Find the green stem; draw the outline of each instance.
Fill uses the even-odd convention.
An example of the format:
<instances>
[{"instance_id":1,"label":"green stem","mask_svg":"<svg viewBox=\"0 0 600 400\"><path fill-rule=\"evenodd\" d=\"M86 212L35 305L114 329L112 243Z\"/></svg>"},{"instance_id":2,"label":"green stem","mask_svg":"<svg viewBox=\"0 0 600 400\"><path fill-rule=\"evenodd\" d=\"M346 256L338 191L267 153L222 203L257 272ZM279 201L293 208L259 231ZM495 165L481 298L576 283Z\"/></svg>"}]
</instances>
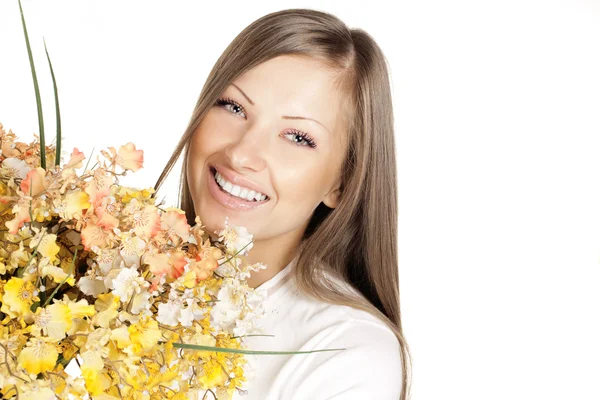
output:
<instances>
[{"instance_id":1,"label":"green stem","mask_svg":"<svg viewBox=\"0 0 600 400\"><path fill-rule=\"evenodd\" d=\"M44 46L48 61L52 78L53 84L55 102L57 131L56 136L56 148L55 167L60 165L62 134L61 133L61 122L58 92L55 76L49 54L44 39Z\"/></svg>"},{"instance_id":2,"label":"green stem","mask_svg":"<svg viewBox=\"0 0 600 400\"><path fill-rule=\"evenodd\" d=\"M346 350L345 348L341 349L325 349L309 351L298 351L300 352L282 351L278 352L272 351L259 351L238 349L234 349L218 347L201 345L196 345L181 343L173 343L173 347L186 349L197 350L210 351L230 353L247 354L277 355L294 354L305 354L317 352L333 351Z\"/></svg>"},{"instance_id":3,"label":"green stem","mask_svg":"<svg viewBox=\"0 0 600 400\"><path fill-rule=\"evenodd\" d=\"M56 294L60 288L74 271L74 267L76 256L77 258L78 249L75 249L75 254L72 260L71 264L69 268L69 273L60 283L55 289L47 300L44 302L43 307L45 307L52 299Z\"/></svg>"},{"instance_id":4,"label":"green stem","mask_svg":"<svg viewBox=\"0 0 600 400\"><path fill-rule=\"evenodd\" d=\"M23 11L20 0L19 1L19 6L20 10L23 29L27 48L30 65L33 79L36 98L38 117L39 128L40 146L40 163L42 168L46 169L45 147L45 143L44 128L42 106L38 82L36 73L30 44L27 32Z\"/></svg>"}]
</instances>

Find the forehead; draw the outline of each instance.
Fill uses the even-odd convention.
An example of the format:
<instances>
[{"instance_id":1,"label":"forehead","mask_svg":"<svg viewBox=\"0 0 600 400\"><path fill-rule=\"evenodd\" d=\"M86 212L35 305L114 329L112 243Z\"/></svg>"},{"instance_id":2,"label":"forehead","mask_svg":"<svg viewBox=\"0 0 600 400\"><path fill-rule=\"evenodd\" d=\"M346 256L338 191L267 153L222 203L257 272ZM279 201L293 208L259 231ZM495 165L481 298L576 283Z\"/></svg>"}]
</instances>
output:
<instances>
[{"instance_id":1,"label":"forehead","mask_svg":"<svg viewBox=\"0 0 600 400\"><path fill-rule=\"evenodd\" d=\"M337 73L316 58L300 55L282 55L264 62L250 69L233 81L235 85L241 88L255 104L254 106L261 112L272 112L280 116L285 115L300 116L315 119L325 126L330 133L338 136L342 111L340 107L342 94L336 86ZM237 92L234 87L230 85L230 90Z\"/></svg>"}]
</instances>

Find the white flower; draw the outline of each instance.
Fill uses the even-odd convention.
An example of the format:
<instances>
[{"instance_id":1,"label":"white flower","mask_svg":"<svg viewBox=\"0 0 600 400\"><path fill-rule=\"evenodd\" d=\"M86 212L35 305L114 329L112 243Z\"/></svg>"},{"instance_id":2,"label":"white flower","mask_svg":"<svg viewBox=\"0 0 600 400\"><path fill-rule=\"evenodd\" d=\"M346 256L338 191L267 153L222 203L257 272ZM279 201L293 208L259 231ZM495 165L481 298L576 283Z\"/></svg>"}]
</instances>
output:
<instances>
[{"instance_id":1,"label":"white flower","mask_svg":"<svg viewBox=\"0 0 600 400\"><path fill-rule=\"evenodd\" d=\"M221 276L234 278L241 264L241 260L238 258L234 258L228 259L231 257L226 256L221 258L217 261L219 265L216 269L215 272Z\"/></svg>"},{"instance_id":2,"label":"white flower","mask_svg":"<svg viewBox=\"0 0 600 400\"><path fill-rule=\"evenodd\" d=\"M97 248L92 248L98 255L96 258L99 268L103 275L107 275L111 269L120 267L118 265L123 265L123 261L119 254L118 249L101 249Z\"/></svg>"},{"instance_id":3,"label":"white flower","mask_svg":"<svg viewBox=\"0 0 600 400\"><path fill-rule=\"evenodd\" d=\"M143 291L133 297L131 309L132 314L138 314L145 310L149 310L151 306L149 300L152 296L149 292Z\"/></svg>"},{"instance_id":4,"label":"white flower","mask_svg":"<svg viewBox=\"0 0 600 400\"><path fill-rule=\"evenodd\" d=\"M179 317L181 313L182 306L181 302L171 300L166 303L160 303L158 306L158 310L157 321L165 325L172 326L177 326Z\"/></svg>"},{"instance_id":5,"label":"white flower","mask_svg":"<svg viewBox=\"0 0 600 400\"><path fill-rule=\"evenodd\" d=\"M84 294L96 297L100 294L105 293L107 289L102 278L96 277L94 270L89 270L92 272L81 278L77 283L77 285Z\"/></svg>"},{"instance_id":6,"label":"white flower","mask_svg":"<svg viewBox=\"0 0 600 400\"><path fill-rule=\"evenodd\" d=\"M116 278L112 280L113 293L118 296L123 303L127 302L133 294L138 294L149 285L139 274L135 267L130 268L125 268L120 271Z\"/></svg>"},{"instance_id":7,"label":"white flower","mask_svg":"<svg viewBox=\"0 0 600 400\"><path fill-rule=\"evenodd\" d=\"M233 334L237 336L241 336L249 334L260 334L265 329L262 325L262 319L266 314L264 307L264 302L267 296L265 291L250 289L245 291L246 304L250 310L245 313L242 319L236 321L236 326L233 330Z\"/></svg>"},{"instance_id":8,"label":"white flower","mask_svg":"<svg viewBox=\"0 0 600 400\"><path fill-rule=\"evenodd\" d=\"M188 327L192 326L192 323L194 319L194 314L191 307L187 307L189 308L182 309L180 313L180 315L178 319L178 323L179 321L183 327Z\"/></svg>"},{"instance_id":9,"label":"white flower","mask_svg":"<svg viewBox=\"0 0 600 400\"><path fill-rule=\"evenodd\" d=\"M242 312L245 298L245 291L238 280L226 279L224 282L217 295L218 300L211 312L211 323L215 328L227 331L232 334L237 320L240 319L240 313Z\"/></svg>"},{"instance_id":10,"label":"white flower","mask_svg":"<svg viewBox=\"0 0 600 400\"><path fill-rule=\"evenodd\" d=\"M267 268L267 267L264 263L258 262L259 263L252 264L247 267L248 270L256 272Z\"/></svg>"},{"instance_id":11,"label":"white flower","mask_svg":"<svg viewBox=\"0 0 600 400\"><path fill-rule=\"evenodd\" d=\"M247 333L250 324L248 320L237 320L236 322L236 326L233 330L233 334L236 336L245 336Z\"/></svg>"},{"instance_id":12,"label":"white flower","mask_svg":"<svg viewBox=\"0 0 600 400\"><path fill-rule=\"evenodd\" d=\"M198 306L194 299L187 299L186 302L188 307L181 310L181 314L178 320L181 324L183 326L187 327L192 326L192 321L202 319L204 316L204 309Z\"/></svg>"},{"instance_id":13,"label":"white flower","mask_svg":"<svg viewBox=\"0 0 600 400\"><path fill-rule=\"evenodd\" d=\"M120 250L120 254L124 261L127 266L137 266L140 261L140 257L144 251L146 244L142 239L129 233L125 234L122 234L122 245Z\"/></svg>"},{"instance_id":14,"label":"white flower","mask_svg":"<svg viewBox=\"0 0 600 400\"><path fill-rule=\"evenodd\" d=\"M28 172L31 171L31 167L23 160L16 158L7 158L2 162L2 166L5 170L4 174L5 174L9 177L23 179L26 177Z\"/></svg>"},{"instance_id":15,"label":"white flower","mask_svg":"<svg viewBox=\"0 0 600 400\"><path fill-rule=\"evenodd\" d=\"M256 272L266 268L268 267L264 264L260 262L254 264L246 266L246 268L238 273L238 279L243 280L248 278L251 274L250 272Z\"/></svg>"},{"instance_id":16,"label":"white flower","mask_svg":"<svg viewBox=\"0 0 600 400\"><path fill-rule=\"evenodd\" d=\"M223 241L226 246L228 251L234 254L240 251L239 255L246 255L253 246L253 235L249 234L245 227L230 227L228 224L228 217L225 218L225 228L219 232L219 241Z\"/></svg>"}]
</instances>

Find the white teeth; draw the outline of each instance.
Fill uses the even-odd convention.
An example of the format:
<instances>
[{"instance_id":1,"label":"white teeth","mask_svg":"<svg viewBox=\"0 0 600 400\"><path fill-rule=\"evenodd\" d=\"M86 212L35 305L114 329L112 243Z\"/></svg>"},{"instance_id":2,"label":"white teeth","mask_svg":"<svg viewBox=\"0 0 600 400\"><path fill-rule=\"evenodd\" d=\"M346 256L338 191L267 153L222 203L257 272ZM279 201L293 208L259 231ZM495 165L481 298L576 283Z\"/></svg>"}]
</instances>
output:
<instances>
[{"instance_id":1,"label":"white teeth","mask_svg":"<svg viewBox=\"0 0 600 400\"><path fill-rule=\"evenodd\" d=\"M218 184L227 192L234 196L242 198L249 201L254 201L252 200L260 201L265 200L267 196L261 193L256 192L247 188L243 188L225 180L217 171L215 174L215 178Z\"/></svg>"}]
</instances>

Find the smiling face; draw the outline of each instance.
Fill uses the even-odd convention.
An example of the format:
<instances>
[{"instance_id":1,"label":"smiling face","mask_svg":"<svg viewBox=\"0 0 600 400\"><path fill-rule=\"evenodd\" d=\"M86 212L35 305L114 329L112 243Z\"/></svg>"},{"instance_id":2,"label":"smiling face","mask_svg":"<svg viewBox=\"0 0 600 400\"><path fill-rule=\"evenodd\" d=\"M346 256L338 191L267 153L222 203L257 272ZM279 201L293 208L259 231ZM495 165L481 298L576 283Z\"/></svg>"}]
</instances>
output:
<instances>
[{"instance_id":1,"label":"smiling face","mask_svg":"<svg viewBox=\"0 0 600 400\"><path fill-rule=\"evenodd\" d=\"M316 207L322 202L332 209L337 205L342 164L346 149L346 135L340 106L342 95L335 85L336 74L319 61L305 56L283 55L256 66L234 80L204 117L192 136L187 161L187 179L196 214L211 233L224 227L225 216L229 216L230 225L246 227L254 237L255 242L280 237L301 238ZM245 195L260 199L251 201L238 198ZM215 170L218 174L219 184L215 181ZM233 197L225 190L238 195ZM307 119L287 118L302 117Z\"/></svg>"}]
</instances>

